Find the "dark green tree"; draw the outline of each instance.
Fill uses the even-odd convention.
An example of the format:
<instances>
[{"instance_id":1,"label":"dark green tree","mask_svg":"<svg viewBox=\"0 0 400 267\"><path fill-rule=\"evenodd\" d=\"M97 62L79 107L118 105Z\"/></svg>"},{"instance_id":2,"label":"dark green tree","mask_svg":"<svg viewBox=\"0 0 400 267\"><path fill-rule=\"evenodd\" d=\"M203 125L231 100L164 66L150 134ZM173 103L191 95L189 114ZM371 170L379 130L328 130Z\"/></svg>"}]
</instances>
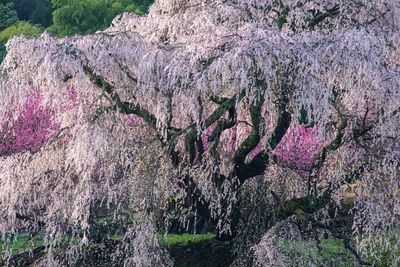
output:
<instances>
[{"instance_id":1,"label":"dark green tree","mask_svg":"<svg viewBox=\"0 0 400 267\"><path fill-rule=\"evenodd\" d=\"M34 0L35 8L30 15L29 21L30 20L32 24L39 24L46 28L52 25L53 21L52 13L53 11L52 5L50 0Z\"/></svg>"},{"instance_id":2,"label":"dark green tree","mask_svg":"<svg viewBox=\"0 0 400 267\"><path fill-rule=\"evenodd\" d=\"M50 0L33 0L29 1L23 0L1 0L0 3L6 4L10 5L12 9L16 12L17 18L20 20L28 21L33 24L40 24L45 27L51 26L52 22L52 14L53 10L52 5Z\"/></svg>"},{"instance_id":3,"label":"dark green tree","mask_svg":"<svg viewBox=\"0 0 400 267\"><path fill-rule=\"evenodd\" d=\"M13 3L9 3L5 1L1 1L0 4L0 31L17 22L18 20L17 12L12 8L14 8L14 4Z\"/></svg>"},{"instance_id":4,"label":"dark green tree","mask_svg":"<svg viewBox=\"0 0 400 267\"><path fill-rule=\"evenodd\" d=\"M12 2L14 4L14 8L18 15L19 20L26 20L26 21L30 19L30 15L31 15L35 8L36 1L34 0L27 1L25 0L8 0L8 2Z\"/></svg>"},{"instance_id":5,"label":"dark green tree","mask_svg":"<svg viewBox=\"0 0 400 267\"><path fill-rule=\"evenodd\" d=\"M14 8L14 4L12 3L8 3L8 2L4 0L0 0L0 32L11 25L15 24L18 20L17 12L12 8ZM1 64L2 60L6 54L6 50L5 45L6 41L2 40L4 41L0 41L0 62Z\"/></svg>"}]
</instances>

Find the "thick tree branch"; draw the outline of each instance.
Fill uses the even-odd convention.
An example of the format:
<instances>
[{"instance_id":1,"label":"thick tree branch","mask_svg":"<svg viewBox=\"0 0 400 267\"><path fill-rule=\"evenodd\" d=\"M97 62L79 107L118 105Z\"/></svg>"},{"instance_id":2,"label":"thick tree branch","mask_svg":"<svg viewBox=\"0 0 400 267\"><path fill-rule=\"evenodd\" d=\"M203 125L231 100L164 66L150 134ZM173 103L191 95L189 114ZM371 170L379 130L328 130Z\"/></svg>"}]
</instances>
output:
<instances>
[{"instance_id":1,"label":"thick tree branch","mask_svg":"<svg viewBox=\"0 0 400 267\"><path fill-rule=\"evenodd\" d=\"M87 66L83 66L84 71L89 77L92 83L99 88L101 88L109 95L116 105L121 113L126 114L134 114L140 117L146 121L153 129L157 131L157 127L156 126L157 122L157 118L152 114L145 109L143 109L140 105L127 102L122 102L119 96L115 91L113 86L104 80L102 76L94 74L93 70Z\"/></svg>"},{"instance_id":2,"label":"thick tree branch","mask_svg":"<svg viewBox=\"0 0 400 267\"><path fill-rule=\"evenodd\" d=\"M236 117L236 108L233 106L229 108L228 113L228 119L221 120L217 122L216 126L213 131L211 135L207 140L211 146L209 150L210 152L211 157L213 157L216 161L220 160L218 151L217 150L221 135L222 135L223 131L224 131L233 127L237 124Z\"/></svg>"},{"instance_id":3,"label":"thick tree branch","mask_svg":"<svg viewBox=\"0 0 400 267\"><path fill-rule=\"evenodd\" d=\"M134 114L138 116L144 120L148 123L150 127L157 131L156 122L157 124L157 118L152 114L145 109L143 109L140 105L127 102L125 102L121 103L121 110L119 110L125 114Z\"/></svg>"},{"instance_id":4,"label":"thick tree branch","mask_svg":"<svg viewBox=\"0 0 400 267\"><path fill-rule=\"evenodd\" d=\"M189 155L189 159L191 164L193 163L196 157L196 148L195 144L197 139L197 130L194 128L188 132L185 137L185 147L186 151Z\"/></svg>"},{"instance_id":5,"label":"thick tree branch","mask_svg":"<svg viewBox=\"0 0 400 267\"><path fill-rule=\"evenodd\" d=\"M339 14L339 6L335 5L332 9L330 9L323 13L319 13L310 21L309 26L312 29L317 25L327 18L329 17L333 17Z\"/></svg>"},{"instance_id":6,"label":"thick tree branch","mask_svg":"<svg viewBox=\"0 0 400 267\"><path fill-rule=\"evenodd\" d=\"M16 213L16 218L21 220L28 221L35 221L35 219L31 217L23 215L19 213ZM45 223L41 221L37 221L38 228L39 227L44 227L45 225Z\"/></svg>"},{"instance_id":7,"label":"thick tree branch","mask_svg":"<svg viewBox=\"0 0 400 267\"><path fill-rule=\"evenodd\" d=\"M242 142L234 153L233 158L236 166L240 168L243 164L248 154L257 146L260 141L261 137L261 123L262 117L261 112L261 108L264 102L264 91L260 89L256 94L254 103L250 103L250 114L252 122L252 129L250 135Z\"/></svg>"},{"instance_id":8,"label":"thick tree branch","mask_svg":"<svg viewBox=\"0 0 400 267\"><path fill-rule=\"evenodd\" d=\"M270 137L267 141L269 147L260 151L249 163L245 164L244 163L240 164L236 170L236 172L241 183L250 178L259 175L263 174L267 166L272 155L271 153L279 143L285 134L290 125L291 119L291 114L286 111L286 106L288 102L288 98L286 96L282 95L280 100L278 102L278 117L276 126Z\"/></svg>"},{"instance_id":9,"label":"thick tree branch","mask_svg":"<svg viewBox=\"0 0 400 267\"><path fill-rule=\"evenodd\" d=\"M113 86L104 80L102 76L94 74L93 70L84 64L83 68L93 84L100 88L111 97L113 104L115 104L121 113L126 114L134 114L142 118L158 133L157 124L157 118L152 114L138 104L135 104L127 102L122 102L119 96L115 91ZM192 123L185 129L173 129L167 125L167 142L161 141L163 147L167 146L170 154L175 150L173 148L177 137L186 133L185 142L186 149L189 154L190 160L193 164L196 154L195 142L199 143L198 134L195 128L196 123ZM243 98L245 93L244 90L228 99L224 98L215 97L212 99L219 101L225 101L202 123L206 129L207 128L220 118L226 111L234 108L235 104ZM170 124L172 120L172 115L171 113L167 123ZM159 132L157 137L161 140L161 135ZM220 127L222 131L228 128L224 127ZM175 162L179 156L174 155ZM167 108L172 109L171 104ZM232 127L229 123L225 125Z\"/></svg>"},{"instance_id":10,"label":"thick tree branch","mask_svg":"<svg viewBox=\"0 0 400 267\"><path fill-rule=\"evenodd\" d=\"M323 194L318 197L311 196L309 195L305 197L299 198L295 198L284 201L278 204L276 209L279 217L283 219L287 218L293 215L298 215L303 212L310 214L314 213L325 207L331 200L331 195L333 191L332 187L330 185L323 193Z\"/></svg>"},{"instance_id":11,"label":"thick tree branch","mask_svg":"<svg viewBox=\"0 0 400 267\"><path fill-rule=\"evenodd\" d=\"M224 102L206 119L200 124L206 129L214 123L227 111L231 110L235 105L238 102L244 97L245 92L244 90L237 94L236 94ZM193 163L196 153L195 147L195 143L198 138L199 134L195 128L196 124L194 122L184 130L176 132L171 138L171 141L175 139L180 135L187 133L185 139L185 143L186 149L189 154L190 162ZM170 145L173 145L174 142L169 142ZM221 129L222 130L223 126Z\"/></svg>"},{"instance_id":12,"label":"thick tree branch","mask_svg":"<svg viewBox=\"0 0 400 267\"><path fill-rule=\"evenodd\" d=\"M389 115L394 116L398 113L400 112L400 107L396 109L392 112L391 113L391 114Z\"/></svg>"},{"instance_id":13,"label":"thick tree branch","mask_svg":"<svg viewBox=\"0 0 400 267\"><path fill-rule=\"evenodd\" d=\"M281 107L279 111L277 123L275 128L271 136L268 141L271 151L275 149L277 145L278 145L285 134L290 125L291 121L291 114L285 110L286 106L286 104L282 107Z\"/></svg>"},{"instance_id":14,"label":"thick tree branch","mask_svg":"<svg viewBox=\"0 0 400 267\"><path fill-rule=\"evenodd\" d=\"M241 100L245 96L245 92L243 89L240 93L236 94L221 104L204 122L204 128L208 128L210 126L222 116L226 111L235 106L235 104Z\"/></svg>"},{"instance_id":15,"label":"thick tree branch","mask_svg":"<svg viewBox=\"0 0 400 267\"><path fill-rule=\"evenodd\" d=\"M319 170L323 165L326 159L327 154L330 152L337 150L340 146L341 145L344 134L344 130L347 126L348 120L346 117L343 117L340 124L337 129L337 132L334 138L330 143L328 146L324 147L320 153L318 153L314 160L312 167L312 169Z\"/></svg>"},{"instance_id":16,"label":"thick tree branch","mask_svg":"<svg viewBox=\"0 0 400 267\"><path fill-rule=\"evenodd\" d=\"M210 100L215 103L218 104L222 104L227 101L229 100L229 98L221 97L218 96L211 93L209 96Z\"/></svg>"},{"instance_id":17,"label":"thick tree branch","mask_svg":"<svg viewBox=\"0 0 400 267\"><path fill-rule=\"evenodd\" d=\"M240 183L242 184L248 179L255 176L263 174L269 162L270 156L270 154L268 150L261 150L249 163L245 164L242 164L242 166L240 169L236 170Z\"/></svg>"}]
</instances>

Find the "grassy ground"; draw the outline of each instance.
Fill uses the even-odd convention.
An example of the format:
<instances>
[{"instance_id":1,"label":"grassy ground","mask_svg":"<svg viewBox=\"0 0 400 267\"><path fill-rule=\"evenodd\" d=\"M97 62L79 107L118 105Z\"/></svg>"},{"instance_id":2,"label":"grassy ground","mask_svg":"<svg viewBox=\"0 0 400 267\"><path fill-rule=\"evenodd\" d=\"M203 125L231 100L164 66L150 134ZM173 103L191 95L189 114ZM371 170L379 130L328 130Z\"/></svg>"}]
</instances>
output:
<instances>
[{"instance_id":1,"label":"grassy ground","mask_svg":"<svg viewBox=\"0 0 400 267\"><path fill-rule=\"evenodd\" d=\"M34 248L43 245L44 243L43 239L44 235L42 232L31 239L27 233L25 233L17 236L5 243L4 242L0 243L0 258L4 255L6 249L12 249L12 253L15 254L23 252ZM168 236L161 235L159 236L161 244L165 246L178 246L182 247L188 245L188 243L198 243L207 240L213 240L216 236L210 233L194 235L185 233L181 235L166 235ZM123 235L117 235L113 236L109 236L111 240L120 241L123 239Z\"/></svg>"},{"instance_id":2,"label":"grassy ground","mask_svg":"<svg viewBox=\"0 0 400 267\"><path fill-rule=\"evenodd\" d=\"M203 247L209 245L215 250L214 242L216 242L214 234L208 233L209 234L197 235L186 234L180 235L159 235L160 243L168 248L179 257L177 266L183 266L180 260L185 260L185 262L190 262L191 258L187 252L187 248L192 248L192 251L203 250ZM11 237L5 242L0 242L0 258L2 258L10 249L13 256L14 255L29 251L41 246L44 244L44 233L39 233L31 239L27 233L16 235L12 238ZM94 243L82 248L87 252L101 247L104 245ZM109 239L114 241L119 242L123 239L123 235L114 235L109 237ZM58 254L58 249L53 250ZM204 254L198 258L204 258ZM207 248L207 253L211 252Z\"/></svg>"},{"instance_id":3,"label":"grassy ground","mask_svg":"<svg viewBox=\"0 0 400 267\"><path fill-rule=\"evenodd\" d=\"M342 266L355 267L360 265L353 254L345 248L342 240L332 238L321 240L319 249L315 242L307 242L303 241L294 243L290 243L289 241L285 241L279 246L284 255L285 255L293 260L293 265L303 266L298 257L306 257L313 258L312 263L318 267L331 266ZM372 263L376 266L386 267L389 266L400 266L396 259L400 259L400 241L396 232L392 231L362 239L358 240L358 242L364 242L365 248L362 254L362 258ZM384 236L382 235L390 235L390 242L384 244L380 242Z\"/></svg>"},{"instance_id":4,"label":"grassy ground","mask_svg":"<svg viewBox=\"0 0 400 267\"><path fill-rule=\"evenodd\" d=\"M290 258L297 259L300 257L308 256L315 259L313 263L317 266L321 267L326 266L359 266L354 256L344 246L343 241L333 238L321 240L319 249L315 242L308 242L304 241L293 243L285 240L280 246L281 251ZM400 230L387 232L372 236L367 237L357 242L364 242L365 248L363 258L371 262L374 262L375 266L396 266L396 259L400 257L400 245L399 236ZM176 256L182 257L186 256L182 254L185 248L200 249L204 249L208 246L214 248L215 238L214 234L209 233L201 235L193 235L189 234L160 236L160 243L165 246L175 251ZM12 254L16 254L31 250L44 244L43 239L44 235L42 232L31 238L25 233L9 239L7 243L0 243L0 257L4 256L7 249L12 250ZM110 236L110 240L121 241L123 237L122 235ZM389 234L390 242L384 245L380 241ZM100 246L100 244L91 244L89 248ZM297 264L301 267L301 262L297 260ZM294 266L296 266L296 260L294 260Z\"/></svg>"},{"instance_id":5,"label":"grassy ground","mask_svg":"<svg viewBox=\"0 0 400 267\"><path fill-rule=\"evenodd\" d=\"M371 235L359 240L359 242L364 242L365 246L365 255L367 259L371 262L376 261L377 266L400 266L400 233L400 229L392 229L394 230L384 232L376 235ZM373 255L377 255L377 257L371 256ZM389 239L389 242L385 241ZM399 259L398 261L395 260Z\"/></svg>"},{"instance_id":6,"label":"grassy ground","mask_svg":"<svg viewBox=\"0 0 400 267\"><path fill-rule=\"evenodd\" d=\"M281 252L290 259L291 266L304 266L305 262L309 262L311 264L315 266L321 267L328 266L354 266L355 261L355 257L345 249L342 241L332 238L321 241L319 249L315 242L311 242L301 241L293 243L286 241L279 245Z\"/></svg>"},{"instance_id":7,"label":"grassy ground","mask_svg":"<svg viewBox=\"0 0 400 267\"><path fill-rule=\"evenodd\" d=\"M3 242L0 243L0 258L2 258L6 252L7 248L9 251L11 248L13 256L15 254L16 254L27 251L44 244L43 238L44 234L38 234L32 238L30 238L28 234L24 233L25 234L16 235L12 238L13 237L9 237L8 242L5 243Z\"/></svg>"}]
</instances>

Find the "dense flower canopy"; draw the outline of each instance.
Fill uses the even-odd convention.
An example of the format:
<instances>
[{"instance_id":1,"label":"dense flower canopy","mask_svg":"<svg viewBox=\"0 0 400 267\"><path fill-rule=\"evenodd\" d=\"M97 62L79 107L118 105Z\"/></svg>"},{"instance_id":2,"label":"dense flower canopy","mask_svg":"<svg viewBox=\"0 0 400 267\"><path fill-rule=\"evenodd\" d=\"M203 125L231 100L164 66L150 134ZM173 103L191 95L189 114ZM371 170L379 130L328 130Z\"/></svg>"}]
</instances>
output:
<instances>
[{"instance_id":1,"label":"dense flower canopy","mask_svg":"<svg viewBox=\"0 0 400 267\"><path fill-rule=\"evenodd\" d=\"M95 208L104 205L121 217L127 212L148 212L167 205L166 200L171 196L178 196L176 201L201 213L204 207L221 235L238 235L234 213L240 187L261 176L267 185L285 181L285 187L280 191L273 188L266 193L270 199L279 198L281 214L270 220L283 220L297 213L284 203L296 200L310 200L302 209L312 216L325 207L330 200L339 198L344 183L359 183L359 191L354 202L354 234L368 233L400 226L399 180L400 140L400 2L388 0L363 1L249 0L217 1L185 0L159 0L154 3L146 17L126 13L115 18L109 28L91 35L60 38L45 33L36 38L15 37L7 43L8 53L0 69L0 121L6 121L15 106L22 106L31 88L40 89L43 105L54 113L54 122L61 127L55 138L63 142L49 142L35 153L20 153L0 157L0 230L3 234L23 229L34 229L40 225L46 229L49 239L61 241L64 233L76 236L83 244L90 242L91 224ZM170 261L161 248L154 254L144 238L133 238L129 229L126 233L126 245L120 248L127 256L126 262L146 265L150 262L169 265ZM314 136L319 143L302 149L304 164L309 177L303 180L289 156L287 140L293 140L293 129L301 129L299 135ZM156 225L150 217L146 222L138 222L136 236L155 234ZM302 128L304 118L317 126L309 130ZM72 105L70 88L74 88ZM71 243L71 254L77 246ZM57 260L49 257L49 265ZM48 247L57 246L49 240ZM152 225L146 229L140 223Z\"/></svg>"}]
</instances>

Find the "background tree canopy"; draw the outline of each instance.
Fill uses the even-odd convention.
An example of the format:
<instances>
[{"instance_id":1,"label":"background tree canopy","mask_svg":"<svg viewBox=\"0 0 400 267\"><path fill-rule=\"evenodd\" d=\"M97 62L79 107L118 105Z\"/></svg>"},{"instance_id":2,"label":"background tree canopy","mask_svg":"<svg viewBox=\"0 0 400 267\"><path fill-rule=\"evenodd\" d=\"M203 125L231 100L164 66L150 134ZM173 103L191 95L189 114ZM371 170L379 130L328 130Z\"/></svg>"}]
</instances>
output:
<instances>
[{"instance_id":1,"label":"background tree canopy","mask_svg":"<svg viewBox=\"0 0 400 267\"><path fill-rule=\"evenodd\" d=\"M12 26L13 28L7 30L7 33L2 33L3 39L0 42L0 64L6 53L5 45L8 40L14 36L19 34L38 35L42 33L45 29L52 34L60 36L94 33L96 31L108 27L115 16L124 12L134 12L140 14L146 13L149 6L153 1L143 0L136 1L132 0L87 0L83 1L47 0L35 0L31 1L19 0L0 0L0 32L8 27ZM31 27L35 27L33 32ZM41 33L37 29L42 29ZM3 37L8 36L7 40Z\"/></svg>"},{"instance_id":2,"label":"background tree canopy","mask_svg":"<svg viewBox=\"0 0 400 267\"><path fill-rule=\"evenodd\" d=\"M20 0L3 0L3 2L8 2L9 4L13 4L13 9L17 12L19 21L20 20L28 21L33 24L40 24L46 28L52 24L52 16L51 14L53 10L51 5L50 0L34 0L30 1Z\"/></svg>"},{"instance_id":3,"label":"background tree canopy","mask_svg":"<svg viewBox=\"0 0 400 267\"><path fill-rule=\"evenodd\" d=\"M18 21L17 23L10 26L6 28L2 31L0 33L0 64L4 56L6 55L6 49L5 45L9 39L13 38L12 37L24 34L28 36L37 36L41 34L44 30L39 24L35 25L30 24L29 22L23 21Z\"/></svg>"},{"instance_id":4,"label":"background tree canopy","mask_svg":"<svg viewBox=\"0 0 400 267\"><path fill-rule=\"evenodd\" d=\"M28 22L24 21L20 21L16 24L8 27L2 31L0 33L0 42L4 42L10 39L14 36L17 36L21 34L25 34L28 36L36 36L40 35L43 31L43 28L39 25L33 25Z\"/></svg>"},{"instance_id":5,"label":"background tree canopy","mask_svg":"<svg viewBox=\"0 0 400 267\"><path fill-rule=\"evenodd\" d=\"M52 0L52 3L55 9L53 13L53 25L50 30L62 36L77 34L85 34L92 33L100 29L103 29L108 26L116 15L125 12L136 12L142 14L147 11L148 6L152 3L149 1L112 0L88 0L84 1L74 0Z\"/></svg>"},{"instance_id":6,"label":"background tree canopy","mask_svg":"<svg viewBox=\"0 0 400 267\"><path fill-rule=\"evenodd\" d=\"M1 1L0 4L0 31L4 31L3 30L11 25L15 24L18 20L17 13L13 8L14 7L13 3L9 3L5 1ZM0 41L0 65L6 53L6 51L5 44L8 39L6 40Z\"/></svg>"},{"instance_id":7,"label":"background tree canopy","mask_svg":"<svg viewBox=\"0 0 400 267\"><path fill-rule=\"evenodd\" d=\"M14 5L13 3L8 3L4 1L5 2L0 2L0 31L17 22L18 18L17 16L17 12L13 9Z\"/></svg>"},{"instance_id":8,"label":"background tree canopy","mask_svg":"<svg viewBox=\"0 0 400 267\"><path fill-rule=\"evenodd\" d=\"M1 37L0 44L0 64L7 51L6 50L5 45L8 40L14 36L19 34L38 35L42 33L45 28L52 24L52 10L50 1L46 0L23 1L15 0L14 1L8 0L2 0L0 3L0 33Z\"/></svg>"},{"instance_id":9,"label":"background tree canopy","mask_svg":"<svg viewBox=\"0 0 400 267\"><path fill-rule=\"evenodd\" d=\"M172 266L178 263L180 253L166 241L171 235L205 233L217 243L203 245L212 252L222 246L226 261L207 261L203 266L337 266L368 265L399 266L400 260L400 56L400 2L388 0L363 1L327 0L259 0L249 1L157 0L143 17L129 12L116 16L108 28L91 34L62 37L46 33L34 38L23 36L12 38L8 43L9 51L0 68L0 226L3 265L41 265ZM86 7L96 8L99 2L108 6L111 2L89 1L81 3L71 0L54 2L61 18L69 22L65 28L54 24L54 29L65 34L92 32L90 24L100 27L112 13L100 12L102 20L83 15ZM14 249L16 236L23 233L31 240L31 252ZM188 249L197 260L205 257L189 243ZM342 244L335 254L328 248L331 243Z\"/></svg>"}]
</instances>

